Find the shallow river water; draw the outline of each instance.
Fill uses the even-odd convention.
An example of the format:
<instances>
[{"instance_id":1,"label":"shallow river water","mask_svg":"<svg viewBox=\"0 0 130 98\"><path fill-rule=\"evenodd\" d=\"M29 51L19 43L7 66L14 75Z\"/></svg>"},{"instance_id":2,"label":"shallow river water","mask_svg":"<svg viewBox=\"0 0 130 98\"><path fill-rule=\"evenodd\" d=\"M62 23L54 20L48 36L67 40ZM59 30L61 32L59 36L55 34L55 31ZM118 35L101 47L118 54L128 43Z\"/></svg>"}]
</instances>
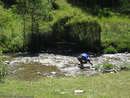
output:
<instances>
[{"instance_id":1,"label":"shallow river water","mask_svg":"<svg viewBox=\"0 0 130 98\"><path fill-rule=\"evenodd\" d=\"M95 70L88 66L92 66L89 63L84 65L84 66L88 67L88 68L81 70L78 66L79 62L77 59L78 54L76 54L72 56L59 55L55 54L42 53L37 56L33 56L28 54L29 53L15 53L13 54L4 54L0 57L5 56L7 56L6 61L9 61L10 69L10 71L8 77L11 78L19 80L38 80L42 78L47 78L60 77L75 76L79 75L90 76L94 75L101 74L99 71ZM101 64L107 61L112 64L116 66L120 66L121 64L126 63L130 64L130 53L127 54L123 53L119 53L117 54L104 54L97 56L95 56L91 55L92 62L94 66L99 65L103 65Z\"/></svg>"}]
</instances>

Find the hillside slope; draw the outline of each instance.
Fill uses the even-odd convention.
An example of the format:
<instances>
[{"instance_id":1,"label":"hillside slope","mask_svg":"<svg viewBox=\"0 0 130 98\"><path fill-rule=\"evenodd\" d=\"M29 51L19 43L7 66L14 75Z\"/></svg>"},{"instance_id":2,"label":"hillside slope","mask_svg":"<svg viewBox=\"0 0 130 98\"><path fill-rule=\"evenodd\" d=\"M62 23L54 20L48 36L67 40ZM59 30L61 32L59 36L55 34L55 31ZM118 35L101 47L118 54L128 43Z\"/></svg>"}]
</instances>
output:
<instances>
[{"instance_id":1,"label":"hillside slope","mask_svg":"<svg viewBox=\"0 0 130 98\"><path fill-rule=\"evenodd\" d=\"M24 21L22 16L16 13L14 9L14 5L18 5L17 4L16 2L12 3L13 7L10 6L10 9L5 9L9 2L7 1L4 2L5 6L4 8L2 4L1 3L0 8L2 12L0 15L1 15L1 19L0 26L1 31L0 33L5 37L0 38L0 49L5 52L20 51L22 50L27 51L33 51L33 52L37 51L37 52L48 49L61 50L68 49L66 50L73 49L73 48L79 51L91 51L96 52L100 51L104 53L108 53L125 52L127 51L130 52L130 23L129 14L129 3L126 2L130 0L127 0L122 3L121 0L116 0L119 1L116 6L112 6L116 3L112 0L113 4L107 2L109 1L93 0L84 1L72 0L51 0L52 8L52 10L48 13L47 20L40 20L38 24L39 24L39 28L38 30L39 34L36 30L33 31L36 31L32 36L31 33L31 20L27 18L26 21L26 28L24 28L24 24L23 26ZM23 37L23 34L26 30L26 33ZM9 12L11 14L6 14ZM126 6L128 7L126 10ZM5 21L7 20L8 22ZM49 41L47 40L50 39Z\"/></svg>"}]
</instances>

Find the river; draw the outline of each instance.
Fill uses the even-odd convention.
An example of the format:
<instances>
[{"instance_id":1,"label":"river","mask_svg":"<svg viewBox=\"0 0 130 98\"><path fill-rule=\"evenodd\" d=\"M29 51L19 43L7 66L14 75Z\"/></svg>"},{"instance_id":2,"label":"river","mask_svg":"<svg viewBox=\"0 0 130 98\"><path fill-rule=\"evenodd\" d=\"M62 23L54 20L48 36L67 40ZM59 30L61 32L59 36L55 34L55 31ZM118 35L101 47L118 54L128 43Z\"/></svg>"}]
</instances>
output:
<instances>
[{"instance_id":1,"label":"river","mask_svg":"<svg viewBox=\"0 0 130 98\"><path fill-rule=\"evenodd\" d=\"M87 76L91 76L100 74L102 73L88 66L92 66L89 63L84 65L85 66L88 68L82 70L78 67L79 61L77 60L77 56L80 54L68 55L70 56L60 55L56 54L42 53L37 56L31 55L28 53L24 53L18 52L20 53L2 54L1 57L6 55L6 61L9 61L10 71L8 77L12 79L23 80L28 80L26 81L33 80L37 80L45 78L64 77L82 75ZM91 55L91 59L94 66L98 65L102 65L104 62L108 62L116 66L120 66L125 63L126 63L130 64L130 53L118 53L116 54L102 54L97 56L93 55Z\"/></svg>"}]
</instances>

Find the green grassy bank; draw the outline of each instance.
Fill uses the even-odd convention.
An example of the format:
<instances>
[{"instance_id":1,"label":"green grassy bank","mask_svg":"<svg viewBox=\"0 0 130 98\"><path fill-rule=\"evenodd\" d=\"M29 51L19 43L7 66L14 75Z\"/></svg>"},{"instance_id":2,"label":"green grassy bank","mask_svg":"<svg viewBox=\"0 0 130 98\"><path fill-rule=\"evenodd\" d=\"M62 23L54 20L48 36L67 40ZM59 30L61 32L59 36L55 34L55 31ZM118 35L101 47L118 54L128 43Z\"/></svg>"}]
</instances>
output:
<instances>
[{"instance_id":1,"label":"green grassy bank","mask_svg":"<svg viewBox=\"0 0 130 98\"><path fill-rule=\"evenodd\" d=\"M104 74L96 76L91 77L87 77L79 76L75 77L57 78L43 79L39 81L21 81L7 80L7 79L0 83L0 97L6 98L7 97L15 98L16 97L23 97L32 98L30 97L39 98L129 98L130 96L130 71L126 71L128 72L122 72L115 74ZM81 93L77 93L75 96L75 90L83 90L83 92Z\"/></svg>"}]
</instances>

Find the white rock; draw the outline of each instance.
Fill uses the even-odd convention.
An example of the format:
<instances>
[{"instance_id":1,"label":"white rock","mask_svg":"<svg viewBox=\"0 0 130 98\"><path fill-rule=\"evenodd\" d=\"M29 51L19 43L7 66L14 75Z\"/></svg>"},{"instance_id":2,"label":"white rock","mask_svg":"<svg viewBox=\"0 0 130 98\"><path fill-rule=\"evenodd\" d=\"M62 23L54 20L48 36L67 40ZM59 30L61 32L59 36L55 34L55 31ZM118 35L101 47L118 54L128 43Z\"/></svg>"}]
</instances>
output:
<instances>
[{"instance_id":1,"label":"white rock","mask_svg":"<svg viewBox=\"0 0 130 98\"><path fill-rule=\"evenodd\" d=\"M77 95L77 93L82 93L84 91L82 90L75 90L75 95Z\"/></svg>"},{"instance_id":2,"label":"white rock","mask_svg":"<svg viewBox=\"0 0 130 98\"><path fill-rule=\"evenodd\" d=\"M109 73L113 73L115 72L111 72Z\"/></svg>"},{"instance_id":3,"label":"white rock","mask_svg":"<svg viewBox=\"0 0 130 98\"><path fill-rule=\"evenodd\" d=\"M95 71L95 68L93 67L89 68L93 71Z\"/></svg>"},{"instance_id":4,"label":"white rock","mask_svg":"<svg viewBox=\"0 0 130 98\"><path fill-rule=\"evenodd\" d=\"M10 62L8 61L4 61L4 64L8 65Z\"/></svg>"},{"instance_id":5,"label":"white rock","mask_svg":"<svg viewBox=\"0 0 130 98\"><path fill-rule=\"evenodd\" d=\"M55 72L50 72L54 75L57 73Z\"/></svg>"},{"instance_id":6,"label":"white rock","mask_svg":"<svg viewBox=\"0 0 130 98\"><path fill-rule=\"evenodd\" d=\"M37 72L37 75L41 75L41 72Z\"/></svg>"}]
</instances>

